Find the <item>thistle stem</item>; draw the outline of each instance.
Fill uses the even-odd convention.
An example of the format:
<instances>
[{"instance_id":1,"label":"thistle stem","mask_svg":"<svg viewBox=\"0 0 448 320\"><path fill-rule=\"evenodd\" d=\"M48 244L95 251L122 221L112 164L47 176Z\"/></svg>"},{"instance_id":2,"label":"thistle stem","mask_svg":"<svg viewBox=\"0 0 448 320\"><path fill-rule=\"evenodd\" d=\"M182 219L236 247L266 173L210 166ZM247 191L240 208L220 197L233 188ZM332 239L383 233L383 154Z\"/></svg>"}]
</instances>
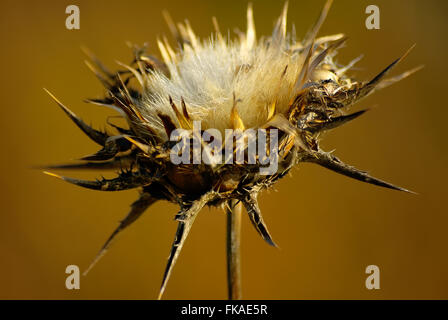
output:
<instances>
[{"instance_id":1,"label":"thistle stem","mask_svg":"<svg viewBox=\"0 0 448 320\"><path fill-rule=\"evenodd\" d=\"M240 250L241 228L241 220L242 204L236 200L232 200L228 202L228 209L226 209L227 219L227 271L228 293L228 300L242 300L241 275L241 267Z\"/></svg>"}]
</instances>

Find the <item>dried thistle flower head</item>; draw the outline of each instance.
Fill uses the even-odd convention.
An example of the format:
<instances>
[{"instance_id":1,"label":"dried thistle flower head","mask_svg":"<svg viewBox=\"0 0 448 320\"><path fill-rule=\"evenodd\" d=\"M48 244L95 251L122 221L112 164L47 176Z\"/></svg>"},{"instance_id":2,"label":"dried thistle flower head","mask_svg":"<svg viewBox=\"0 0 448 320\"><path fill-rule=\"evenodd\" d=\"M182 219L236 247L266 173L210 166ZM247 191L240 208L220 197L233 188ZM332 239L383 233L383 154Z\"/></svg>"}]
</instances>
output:
<instances>
[{"instance_id":1,"label":"dried thistle flower head","mask_svg":"<svg viewBox=\"0 0 448 320\"><path fill-rule=\"evenodd\" d=\"M176 26L166 14L170 29L178 44L174 50L165 38L158 41L162 61L148 54L141 48L135 48L133 62L117 72L111 72L92 55L90 67L107 89L105 99L90 99L91 103L107 106L119 111L128 124L127 129L111 124L118 133L114 135L93 129L52 96L59 105L86 135L102 147L97 153L83 158L83 163L50 167L80 169L85 168L110 169L123 167L116 178L93 181L80 180L51 174L76 185L95 190L115 191L139 188L142 192L128 214L106 242L94 262L104 254L115 235L135 221L154 201L165 200L178 204L181 208L176 217L178 227L163 279L160 296L163 292L172 269L193 223L200 210L207 205L226 205L232 200L240 201L245 207L252 223L264 240L275 246L261 215L257 202L258 192L271 186L299 162L311 162L358 180L396 190L407 191L345 164L335 156L320 149L319 136L321 132L335 128L362 115L365 111L345 114L344 110L364 97L413 73L416 69L389 79L383 78L406 54L392 63L370 81L357 81L346 75L356 60L341 68L334 60L337 51L346 41L345 35L339 34L316 38L332 1L328 1L312 29L302 41L296 41L294 33L287 33L287 4L278 19L271 36L257 40L251 6L247 9L247 32L234 39L224 39L214 19L216 31L210 39L202 41L196 36L188 22ZM242 154L245 159L236 163L229 161L173 163L172 158L176 143L171 136L182 128L181 140L185 142L174 153L185 152L193 157L195 142L213 156L230 147L230 156ZM278 133L278 149L266 152L264 159L259 153L250 159L250 142L264 133L274 132ZM264 129L244 138L245 144L239 145L232 138L220 140L217 148L211 146L226 129L233 129L240 133L247 129ZM266 163L266 157L275 156L277 163L275 171L264 174L259 171ZM214 139L204 139L203 131L215 130ZM265 134L266 145L273 145L272 135ZM201 125L200 132L193 130L195 120Z\"/></svg>"}]
</instances>

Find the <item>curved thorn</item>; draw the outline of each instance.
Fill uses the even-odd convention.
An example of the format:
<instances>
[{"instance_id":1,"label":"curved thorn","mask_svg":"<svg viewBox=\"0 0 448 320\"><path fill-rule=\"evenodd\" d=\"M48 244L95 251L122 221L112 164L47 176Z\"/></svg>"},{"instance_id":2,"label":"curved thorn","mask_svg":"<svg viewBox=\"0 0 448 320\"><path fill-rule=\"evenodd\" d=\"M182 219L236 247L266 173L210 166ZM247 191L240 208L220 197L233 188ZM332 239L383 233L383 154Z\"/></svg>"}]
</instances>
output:
<instances>
[{"instance_id":1,"label":"curved thorn","mask_svg":"<svg viewBox=\"0 0 448 320\"><path fill-rule=\"evenodd\" d=\"M127 157L123 157L115 158L109 161L101 162L93 162L81 163L65 164L53 165L36 167L36 169L56 169L77 170L96 170L101 169L105 170L114 169L119 169L124 167L128 167L135 160L131 157Z\"/></svg>"},{"instance_id":2,"label":"curved thorn","mask_svg":"<svg viewBox=\"0 0 448 320\"><path fill-rule=\"evenodd\" d=\"M125 218L121 221L119 225L113 232L106 241L87 269L86 269L83 274L85 277L88 273L105 254L111 245L113 241L117 235L119 233L138 219L145 211L148 207L158 200L147 193L142 193L139 198L139 199L132 203L130 211Z\"/></svg>"},{"instance_id":3,"label":"curved thorn","mask_svg":"<svg viewBox=\"0 0 448 320\"><path fill-rule=\"evenodd\" d=\"M152 182L153 178L149 177L145 177L132 173L128 173L122 174L118 177L113 179L105 179L94 181L84 180L63 176L58 175L52 172L44 171L45 174L58 178L75 185L89 189L103 191L118 191L127 190L144 186L148 185Z\"/></svg>"},{"instance_id":4,"label":"curved thorn","mask_svg":"<svg viewBox=\"0 0 448 320\"><path fill-rule=\"evenodd\" d=\"M408 77L414 73L420 70L425 66L421 65L417 67L407 71L397 76L391 77L393 78L388 78L381 81L376 87L376 89L382 89L387 87L391 85Z\"/></svg>"},{"instance_id":5,"label":"curved thorn","mask_svg":"<svg viewBox=\"0 0 448 320\"><path fill-rule=\"evenodd\" d=\"M365 85L362 90L364 92L362 92L364 96L370 93L380 82L388 72L406 57L415 46L415 44L409 48L402 56L394 61L389 65L382 71Z\"/></svg>"},{"instance_id":6,"label":"curved thorn","mask_svg":"<svg viewBox=\"0 0 448 320\"><path fill-rule=\"evenodd\" d=\"M132 148L132 144L122 135L118 135L116 136L112 136L108 138L103 148L94 154L82 157L80 160L89 161L103 161L108 160L116 156L119 152L121 153L128 152Z\"/></svg>"},{"instance_id":7,"label":"curved thorn","mask_svg":"<svg viewBox=\"0 0 448 320\"><path fill-rule=\"evenodd\" d=\"M364 110L363 110L350 114L332 118L327 121L319 123L306 130L313 132L330 130L340 126L344 124L357 118L369 110L368 109Z\"/></svg>"},{"instance_id":8,"label":"curved thorn","mask_svg":"<svg viewBox=\"0 0 448 320\"><path fill-rule=\"evenodd\" d=\"M267 243L272 246L278 248L278 247L273 240L268 230L262 217L261 212L258 205L257 197L257 193L249 193L246 197L241 199L242 202L245 207L248 214L252 223L256 230Z\"/></svg>"},{"instance_id":9,"label":"curved thorn","mask_svg":"<svg viewBox=\"0 0 448 320\"><path fill-rule=\"evenodd\" d=\"M108 125L109 125L117 130L120 134L124 136L128 135L132 135L133 133L130 129L126 129L110 122L108 121L107 120Z\"/></svg>"},{"instance_id":10,"label":"curved thorn","mask_svg":"<svg viewBox=\"0 0 448 320\"><path fill-rule=\"evenodd\" d=\"M171 274L173 268L178 258L180 252L183 246L197 215L202 208L211 200L217 195L213 192L208 192L199 199L193 202L189 207L182 209L178 215L177 215L179 222L174 241L171 250L167 265L164 274L161 287L159 292L158 299L159 301L161 299L165 290L166 286Z\"/></svg>"},{"instance_id":11,"label":"curved thorn","mask_svg":"<svg viewBox=\"0 0 448 320\"><path fill-rule=\"evenodd\" d=\"M112 159L116 154L117 152L117 150L111 151L104 148L93 154L81 157L79 160L86 161L104 161Z\"/></svg>"},{"instance_id":12,"label":"curved thorn","mask_svg":"<svg viewBox=\"0 0 448 320\"><path fill-rule=\"evenodd\" d=\"M308 158L304 159L304 161L315 163L335 172L355 179L364 182L383 187L395 190L416 194L415 192L396 186L382 180L375 178L371 176L367 173L346 164L333 155L329 153L320 150L316 152L311 154L310 154Z\"/></svg>"},{"instance_id":13,"label":"curved thorn","mask_svg":"<svg viewBox=\"0 0 448 320\"><path fill-rule=\"evenodd\" d=\"M100 131L96 130L89 126L78 117L70 110L65 106L51 93L45 88L44 89L50 96L61 108L79 128L92 140L98 144L104 146L105 143L108 137L109 136Z\"/></svg>"}]
</instances>

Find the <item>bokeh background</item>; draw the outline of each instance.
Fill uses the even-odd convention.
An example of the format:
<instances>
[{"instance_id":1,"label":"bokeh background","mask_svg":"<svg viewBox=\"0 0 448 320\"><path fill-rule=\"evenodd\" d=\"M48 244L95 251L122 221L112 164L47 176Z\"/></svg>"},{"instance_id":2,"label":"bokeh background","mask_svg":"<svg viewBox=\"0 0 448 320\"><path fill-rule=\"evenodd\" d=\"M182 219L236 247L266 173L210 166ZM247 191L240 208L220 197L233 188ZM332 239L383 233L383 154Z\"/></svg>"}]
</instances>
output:
<instances>
[{"instance_id":1,"label":"bokeh background","mask_svg":"<svg viewBox=\"0 0 448 320\"><path fill-rule=\"evenodd\" d=\"M338 62L346 63L363 52L356 77L367 80L416 43L411 55L392 73L396 74L424 63L425 68L411 77L364 100L355 108L367 107L373 109L356 121L326 135L323 145L344 160L379 177L415 191L420 195L405 194L360 183L311 164L304 164L276 185L276 191L262 193L261 207L271 232L281 249L277 250L266 245L254 231L247 217L243 217L242 255L243 293L246 299L448 299L447 164L446 122L448 118L445 94L447 90L446 43L446 1L384 1L336 0L320 35L344 32L350 37L346 48L340 50ZM150 51L157 53L156 36L170 35L161 13L166 8L177 22L188 18L197 33L205 38L213 29L211 17L216 15L222 30L245 29L246 1L173 0L85 1L42 1L2 0L0 15L2 79L2 110L0 121L2 130L0 244L0 299L156 299L176 226L173 220L177 207L167 203L157 203L136 223L122 234L108 253L88 275L81 278L81 290L65 290L66 266L74 263L84 270L136 197L138 192L104 193L82 189L44 175L32 166L61 163L96 151L96 147L66 116L42 90L45 86L74 111L98 128L103 128L110 111L83 103L81 99L101 96L104 90L85 65L81 45L91 48L109 67L116 67L116 60L129 62L132 57L126 42L141 44L148 42ZM225 215L217 209L205 209L197 220L173 273L165 295L167 299L226 299ZM290 1L289 22L295 22L299 37L304 35L319 13L324 1ZM254 11L258 35L269 34L282 8L283 1L254 0ZM79 5L81 13L81 29L73 32L65 28L65 7L71 4ZM370 4L379 5L381 12L381 30L365 29L365 7ZM381 269L381 290L365 289L365 267L373 263ZM74 176L93 177L91 172Z\"/></svg>"}]
</instances>

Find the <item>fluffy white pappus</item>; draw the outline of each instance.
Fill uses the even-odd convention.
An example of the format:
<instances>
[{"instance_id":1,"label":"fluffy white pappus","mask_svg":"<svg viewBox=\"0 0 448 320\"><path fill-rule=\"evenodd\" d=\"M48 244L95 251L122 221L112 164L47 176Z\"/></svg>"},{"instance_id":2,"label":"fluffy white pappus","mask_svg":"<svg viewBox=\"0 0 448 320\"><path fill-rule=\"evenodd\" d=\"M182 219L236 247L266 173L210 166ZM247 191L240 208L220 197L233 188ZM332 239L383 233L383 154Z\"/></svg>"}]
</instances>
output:
<instances>
[{"instance_id":1,"label":"fluffy white pappus","mask_svg":"<svg viewBox=\"0 0 448 320\"><path fill-rule=\"evenodd\" d=\"M286 31L287 4L275 26L271 36L257 41L251 5L249 5L247 13L247 31L235 39L224 39L216 25L216 32L210 39L202 41L195 35L188 22L184 25L178 23L184 42L184 46L175 53L166 40L158 42L162 57L169 71L169 76L157 70L150 73L146 79L143 98L136 102L138 109L158 135L167 139L165 130L158 114L168 115L177 126L179 124L170 102L170 97L180 109L182 98L185 102L191 119L201 121L202 129L214 128L222 132L227 128L232 128L231 115L234 106L246 128L259 128L268 121L274 104L276 113L286 114L291 101L297 95L299 78L303 76L309 49L313 48L309 61L314 59L327 47L327 43L343 38L342 34L319 38L309 42L305 40L297 43L292 34ZM320 68L313 68L307 76L311 80L318 80L324 78L337 78L335 73ZM324 57L324 65L334 66L331 54Z\"/></svg>"}]
</instances>

